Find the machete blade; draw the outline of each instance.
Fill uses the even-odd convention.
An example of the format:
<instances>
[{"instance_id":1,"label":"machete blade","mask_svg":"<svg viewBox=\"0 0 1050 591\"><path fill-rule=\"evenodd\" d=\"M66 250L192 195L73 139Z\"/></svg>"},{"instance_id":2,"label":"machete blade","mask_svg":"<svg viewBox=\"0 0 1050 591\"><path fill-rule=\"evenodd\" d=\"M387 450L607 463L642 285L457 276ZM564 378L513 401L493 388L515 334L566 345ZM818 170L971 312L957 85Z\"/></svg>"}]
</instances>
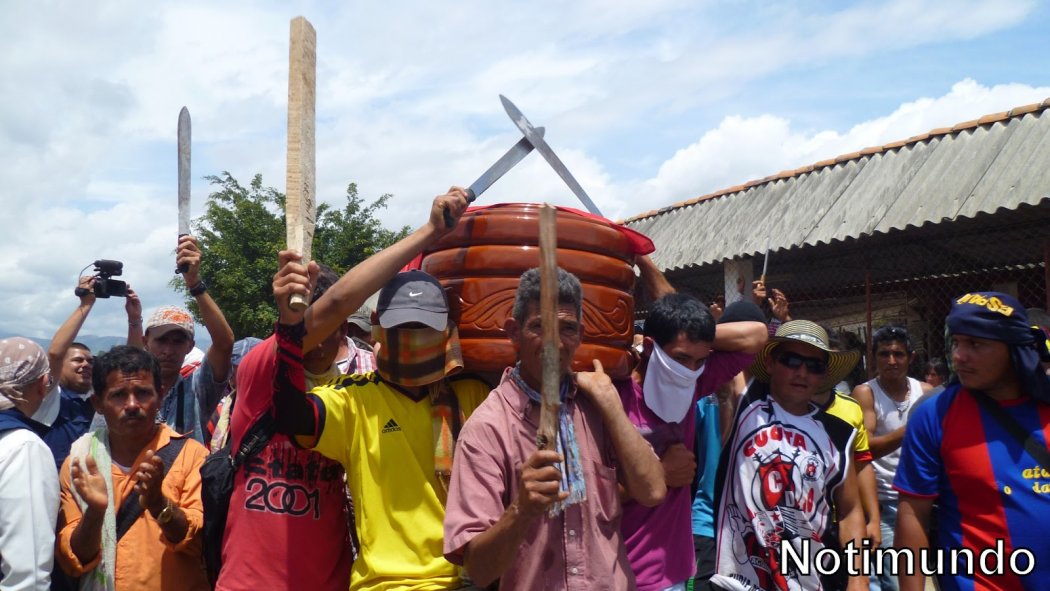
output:
<instances>
[{"instance_id":1,"label":"machete blade","mask_svg":"<svg viewBox=\"0 0 1050 591\"><path fill-rule=\"evenodd\" d=\"M178 140L178 233L179 237L190 234L190 218L191 196L190 192L191 172L191 119L187 108L183 106L179 113L177 133ZM183 264L178 267L175 273L183 273L188 271L188 265Z\"/></svg>"},{"instance_id":2,"label":"machete blade","mask_svg":"<svg viewBox=\"0 0 1050 591\"><path fill-rule=\"evenodd\" d=\"M510 118L535 148L569 187L586 208L593 214L603 217L600 211L566 167L542 137L516 106L504 96L500 94L500 98L505 110Z\"/></svg>"},{"instance_id":3,"label":"machete blade","mask_svg":"<svg viewBox=\"0 0 1050 591\"><path fill-rule=\"evenodd\" d=\"M526 156L533 151L534 147L526 138L522 138L468 187L466 191L468 204L472 202L500 178L515 166ZM454 222L446 209L443 216L447 228L453 228ZM541 127L535 130L541 138L544 133L545 129Z\"/></svg>"},{"instance_id":4,"label":"machete blade","mask_svg":"<svg viewBox=\"0 0 1050 591\"><path fill-rule=\"evenodd\" d=\"M472 202L493 184L522 160L526 156L533 151L534 145L526 138L522 138L474 182L467 190L468 202ZM544 127L534 129L538 136L542 138L545 132Z\"/></svg>"}]
</instances>

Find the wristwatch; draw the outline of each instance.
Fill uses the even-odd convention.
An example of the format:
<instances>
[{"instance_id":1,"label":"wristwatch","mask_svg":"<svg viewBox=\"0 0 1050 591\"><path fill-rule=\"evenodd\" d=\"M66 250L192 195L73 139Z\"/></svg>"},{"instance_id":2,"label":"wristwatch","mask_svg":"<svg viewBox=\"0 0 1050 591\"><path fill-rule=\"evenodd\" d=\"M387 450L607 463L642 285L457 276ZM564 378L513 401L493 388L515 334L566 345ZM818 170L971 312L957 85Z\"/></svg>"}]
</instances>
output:
<instances>
[{"instance_id":1,"label":"wristwatch","mask_svg":"<svg viewBox=\"0 0 1050 591\"><path fill-rule=\"evenodd\" d=\"M156 520L158 524L163 525L169 523L173 519L175 506L170 499L167 499L164 509L157 515Z\"/></svg>"},{"instance_id":2,"label":"wristwatch","mask_svg":"<svg viewBox=\"0 0 1050 591\"><path fill-rule=\"evenodd\" d=\"M194 297L199 296L206 292L208 287L204 280L200 280L193 286L188 289L189 294Z\"/></svg>"}]
</instances>

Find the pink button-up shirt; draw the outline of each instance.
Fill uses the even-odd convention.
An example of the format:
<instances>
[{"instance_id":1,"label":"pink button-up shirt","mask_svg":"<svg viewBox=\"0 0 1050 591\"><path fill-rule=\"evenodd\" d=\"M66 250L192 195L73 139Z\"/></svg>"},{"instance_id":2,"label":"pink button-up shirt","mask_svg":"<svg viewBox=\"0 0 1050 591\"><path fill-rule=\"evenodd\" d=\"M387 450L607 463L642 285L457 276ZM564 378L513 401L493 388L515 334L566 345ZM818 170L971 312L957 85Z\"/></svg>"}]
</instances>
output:
<instances>
[{"instance_id":1,"label":"pink button-up shirt","mask_svg":"<svg viewBox=\"0 0 1050 591\"><path fill-rule=\"evenodd\" d=\"M598 410L584 394L577 397L573 391L565 402L571 410L586 483L586 501L568 507L556 517L541 516L532 524L511 566L500 579L500 591L550 589L630 589L635 586L620 531L622 508L617 489L617 465L612 444ZM464 550L473 538L493 526L517 496L521 466L537 448L535 441L541 408L510 380L508 368L501 382L464 424L456 447L445 518L444 554L450 562L462 565Z\"/></svg>"}]
</instances>

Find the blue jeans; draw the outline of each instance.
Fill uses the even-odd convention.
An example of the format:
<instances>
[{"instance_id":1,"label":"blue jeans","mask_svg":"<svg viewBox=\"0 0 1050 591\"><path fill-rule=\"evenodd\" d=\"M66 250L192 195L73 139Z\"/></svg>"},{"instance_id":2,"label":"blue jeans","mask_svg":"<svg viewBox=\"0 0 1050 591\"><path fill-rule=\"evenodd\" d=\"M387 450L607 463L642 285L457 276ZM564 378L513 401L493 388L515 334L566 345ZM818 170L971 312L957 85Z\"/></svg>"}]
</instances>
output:
<instances>
[{"instance_id":1,"label":"blue jeans","mask_svg":"<svg viewBox=\"0 0 1050 591\"><path fill-rule=\"evenodd\" d=\"M879 504L880 512L881 548L889 548L893 546L894 540L894 534L897 518L898 505L896 501L890 502L880 500ZM896 568L891 558L887 556L882 559L882 575L871 574L869 587L870 591L899 591L897 576L891 574Z\"/></svg>"}]
</instances>

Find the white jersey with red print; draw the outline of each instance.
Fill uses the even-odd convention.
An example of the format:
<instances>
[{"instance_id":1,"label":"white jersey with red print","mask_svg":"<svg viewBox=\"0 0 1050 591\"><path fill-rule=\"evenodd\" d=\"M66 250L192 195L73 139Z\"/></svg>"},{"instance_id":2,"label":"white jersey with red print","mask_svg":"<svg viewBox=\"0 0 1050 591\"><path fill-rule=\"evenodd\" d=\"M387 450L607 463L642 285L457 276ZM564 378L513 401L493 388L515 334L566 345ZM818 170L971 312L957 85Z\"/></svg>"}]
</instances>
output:
<instances>
[{"instance_id":1,"label":"white jersey with red print","mask_svg":"<svg viewBox=\"0 0 1050 591\"><path fill-rule=\"evenodd\" d=\"M832 491L841 483L849 465L855 429L847 423L812 406L810 414L800 416L788 413L770 397L753 393L743 400L729 444L723 451L717 484L719 490L716 574L711 580L722 588L738 591L769 591L822 590L821 578L814 567L809 574L800 572L782 554L782 541L789 543L798 557L813 556L824 546L821 540L833 517L831 506Z\"/></svg>"}]
</instances>

